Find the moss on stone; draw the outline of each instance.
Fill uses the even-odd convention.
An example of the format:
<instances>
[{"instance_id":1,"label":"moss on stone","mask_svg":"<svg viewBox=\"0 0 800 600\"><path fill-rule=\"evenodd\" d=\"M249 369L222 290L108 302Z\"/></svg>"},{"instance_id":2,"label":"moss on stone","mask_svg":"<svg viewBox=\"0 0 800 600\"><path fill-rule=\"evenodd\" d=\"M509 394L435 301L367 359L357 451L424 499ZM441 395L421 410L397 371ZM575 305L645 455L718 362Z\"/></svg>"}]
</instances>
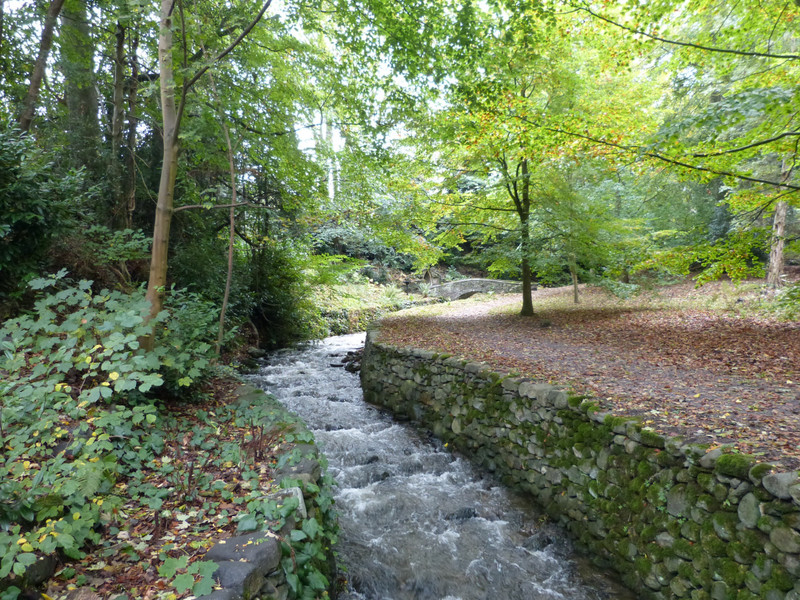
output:
<instances>
[{"instance_id":1,"label":"moss on stone","mask_svg":"<svg viewBox=\"0 0 800 600\"><path fill-rule=\"evenodd\" d=\"M749 564L752 562L754 555L754 550L749 547L745 544L739 541L733 541L728 544L727 551L727 555L732 559L738 563L745 564Z\"/></svg>"},{"instance_id":2,"label":"moss on stone","mask_svg":"<svg viewBox=\"0 0 800 600\"><path fill-rule=\"evenodd\" d=\"M715 466L715 472L727 476L742 479L747 479L754 462L754 458L744 454L724 454L717 459Z\"/></svg>"},{"instance_id":3,"label":"moss on stone","mask_svg":"<svg viewBox=\"0 0 800 600\"><path fill-rule=\"evenodd\" d=\"M638 557L634 560L634 567L636 572L641 578L645 578L651 572L653 565L650 559L642 556Z\"/></svg>"},{"instance_id":4,"label":"moss on stone","mask_svg":"<svg viewBox=\"0 0 800 600\"><path fill-rule=\"evenodd\" d=\"M728 558L719 558L713 562L714 573L730 586L738 588L743 584L747 572L747 568Z\"/></svg>"},{"instance_id":5,"label":"moss on stone","mask_svg":"<svg viewBox=\"0 0 800 600\"><path fill-rule=\"evenodd\" d=\"M647 428L642 428L640 434L641 432L641 443L648 446L660 449L665 449L665 438L661 435Z\"/></svg>"},{"instance_id":6,"label":"moss on stone","mask_svg":"<svg viewBox=\"0 0 800 600\"><path fill-rule=\"evenodd\" d=\"M743 529L738 531L737 532L737 538L745 547L755 552L762 551L765 543L768 539L766 535L759 531L748 529Z\"/></svg>"},{"instance_id":7,"label":"moss on stone","mask_svg":"<svg viewBox=\"0 0 800 600\"><path fill-rule=\"evenodd\" d=\"M766 463L760 463L751 467L750 471L748 473L748 477L753 480L760 482L762 478L773 471L774 466Z\"/></svg>"},{"instance_id":8,"label":"moss on stone","mask_svg":"<svg viewBox=\"0 0 800 600\"><path fill-rule=\"evenodd\" d=\"M656 471L655 467L648 461L640 461L636 467L636 471L639 477L642 477L649 480L655 473Z\"/></svg>"},{"instance_id":9,"label":"moss on stone","mask_svg":"<svg viewBox=\"0 0 800 600\"><path fill-rule=\"evenodd\" d=\"M683 539L677 539L673 544L673 550L677 556L693 562L698 554L698 548L693 544L687 540Z\"/></svg>"},{"instance_id":10,"label":"moss on stone","mask_svg":"<svg viewBox=\"0 0 800 600\"><path fill-rule=\"evenodd\" d=\"M715 535L714 537L707 538L702 540L703 547L711 556L718 557L726 556L727 552L727 543Z\"/></svg>"},{"instance_id":11,"label":"moss on stone","mask_svg":"<svg viewBox=\"0 0 800 600\"><path fill-rule=\"evenodd\" d=\"M579 407L582 403L582 402L589 397L585 395L570 395L567 400L570 407L575 408Z\"/></svg>"},{"instance_id":12,"label":"moss on stone","mask_svg":"<svg viewBox=\"0 0 800 600\"><path fill-rule=\"evenodd\" d=\"M791 590L794 586L794 579L782 565L774 565L772 569L772 574L762 587L762 593L771 590L778 590L784 592Z\"/></svg>"}]
</instances>

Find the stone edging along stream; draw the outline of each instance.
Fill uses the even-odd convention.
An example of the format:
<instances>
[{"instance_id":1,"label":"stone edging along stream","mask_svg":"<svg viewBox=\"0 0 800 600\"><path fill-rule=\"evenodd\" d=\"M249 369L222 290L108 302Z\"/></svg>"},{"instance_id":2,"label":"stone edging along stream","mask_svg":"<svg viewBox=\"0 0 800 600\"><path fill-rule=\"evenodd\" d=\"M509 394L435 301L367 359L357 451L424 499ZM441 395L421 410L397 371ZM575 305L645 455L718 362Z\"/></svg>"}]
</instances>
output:
<instances>
[{"instance_id":1,"label":"stone edging along stream","mask_svg":"<svg viewBox=\"0 0 800 600\"><path fill-rule=\"evenodd\" d=\"M321 489L328 483L324 480L317 447L311 444L299 444L294 446L284 465L274 475L279 490L265 496L265 501L274 500L282 502L294 497L298 505L291 514L276 524L276 530L258 531L235 537L220 540L208 550L203 559L215 562L218 566L214 574L217 590L196 600L285 600L291 596L290 589L282 563L291 552L288 543L294 530L301 530L305 519L315 518L322 529L337 527L329 520L335 518L318 503ZM250 385L242 385L236 391L239 403L273 402L275 410L291 415L277 400ZM323 561L316 558L316 568L325 575L332 587L335 568L332 554L328 548L328 557ZM295 417L289 417L296 430L305 426Z\"/></svg>"},{"instance_id":2,"label":"stone edging along stream","mask_svg":"<svg viewBox=\"0 0 800 600\"><path fill-rule=\"evenodd\" d=\"M432 429L435 434L533 499L553 521L562 524L597 565L615 570L627 586L648 599L733 600L800 600L800 481L797 472L775 473L770 465L756 463L753 457L686 443L680 437L662 437L634 420L600 412L590 398L574 397L553 386L491 372L485 365L427 351L395 347L375 342L376 330L368 333L362 364L361 377L366 401L419 421Z\"/></svg>"}]
</instances>

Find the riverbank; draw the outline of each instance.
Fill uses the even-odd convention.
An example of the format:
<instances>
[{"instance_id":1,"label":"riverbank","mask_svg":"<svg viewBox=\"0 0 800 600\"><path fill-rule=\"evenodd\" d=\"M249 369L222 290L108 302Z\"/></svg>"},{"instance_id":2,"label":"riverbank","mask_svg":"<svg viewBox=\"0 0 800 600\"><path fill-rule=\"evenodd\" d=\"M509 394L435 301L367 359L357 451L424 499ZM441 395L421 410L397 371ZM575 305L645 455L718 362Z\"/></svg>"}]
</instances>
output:
<instances>
[{"instance_id":1,"label":"riverbank","mask_svg":"<svg viewBox=\"0 0 800 600\"><path fill-rule=\"evenodd\" d=\"M600 409L641 419L643 424L664 435L682 435L689 441L707 444L711 447L725 446L787 470L800 468L800 322L782 322L742 310L749 297L732 294L714 307L711 300L715 287L693 299L693 288L685 285L664 289L661 294L622 301L597 288L584 289L581 305L572 305L570 289L545 289L534 292L535 318L518 317L519 295L510 295L462 301L396 313L383 320L379 340L384 343L452 354L487 363L490 369L568 386L574 394L591 395ZM726 291L717 283L720 297Z\"/></svg>"},{"instance_id":2,"label":"riverbank","mask_svg":"<svg viewBox=\"0 0 800 600\"><path fill-rule=\"evenodd\" d=\"M93 504L99 511L95 537L76 555L52 554L39 557L32 567L0 582L3 598L16 598L13 588L28 590L29 597L71 600L177 600L184 598L235 600L256 595L259 590L284 598L290 590L300 596L306 588L319 596L336 582L331 549L337 530L331 497L331 484L311 434L303 422L270 396L232 377L212 378L192 398L161 403L154 419L133 427L132 432L150 459L141 469L113 473L114 488L100 492ZM81 515L73 514L61 519L67 524L79 523ZM128 464L133 457L120 456ZM47 595L36 596L35 588Z\"/></svg>"},{"instance_id":3,"label":"riverbank","mask_svg":"<svg viewBox=\"0 0 800 600\"><path fill-rule=\"evenodd\" d=\"M640 419L604 411L596 400L523 377L494 372L489 365L439 352L386 344L377 330L369 333L360 372L366 400L417 422L538 504L548 517L568 530L595 565L617 572L628 587L646 600L798 600L800 594L800 482L797 471L783 472L748 455L732 452L730 448L693 443L680 435L659 434Z\"/></svg>"}]
</instances>

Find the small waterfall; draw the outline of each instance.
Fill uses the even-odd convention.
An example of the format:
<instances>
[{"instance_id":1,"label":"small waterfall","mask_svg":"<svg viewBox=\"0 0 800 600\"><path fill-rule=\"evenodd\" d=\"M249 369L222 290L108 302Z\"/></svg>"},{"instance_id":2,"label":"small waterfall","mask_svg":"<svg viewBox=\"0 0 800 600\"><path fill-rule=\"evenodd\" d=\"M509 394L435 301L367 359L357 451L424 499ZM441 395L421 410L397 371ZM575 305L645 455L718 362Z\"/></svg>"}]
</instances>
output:
<instances>
[{"instance_id":1,"label":"small waterfall","mask_svg":"<svg viewBox=\"0 0 800 600\"><path fill-rule=\"evenodd\" d=\"M632 595L577 558L562 531L544 523L530 505L450 452L435 438L398 421L363 401L358 377L340 366L345 353L363 347L364 334L333 337L302 349L279 351L270 356L252 382L274 395L308 424L329 462L329 471L336 481L335 497L342 531L337 548L340 562L347 568L348 591L344 600L584 600L633 599Z\"/></svg>"}]
</instances>

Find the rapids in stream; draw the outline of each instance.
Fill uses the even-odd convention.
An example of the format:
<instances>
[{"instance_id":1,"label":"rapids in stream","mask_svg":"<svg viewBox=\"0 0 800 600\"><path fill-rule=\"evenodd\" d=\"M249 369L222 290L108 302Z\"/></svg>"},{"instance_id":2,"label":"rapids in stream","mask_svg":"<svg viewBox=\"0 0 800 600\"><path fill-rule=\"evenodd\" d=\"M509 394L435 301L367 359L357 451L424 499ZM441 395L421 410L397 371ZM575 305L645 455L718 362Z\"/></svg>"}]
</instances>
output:
<instances>
[{"instance_id":1,"label":"rapids in stream","mask_svg":"<svg viewBox=\"0 0 800 600\"><path fill-rule=\"evenodd\" d=\"M341 530L337 548L339 564L345 565L348 590L339 597L345 600L631 600L634 596L576 557L561 530L543 523L531 504L512 493L464 459L454 455L428 433L394 420L390 415L364 402L358 376L340 367L345 354L363 346L364 334L334 337L299 349L278 351L268 357L257 375L252 376L253 383L276 396L286 407L300 416L308 425L329 462L328 471L337 482L334 492Z\"/></svg>"}]
</instances>

